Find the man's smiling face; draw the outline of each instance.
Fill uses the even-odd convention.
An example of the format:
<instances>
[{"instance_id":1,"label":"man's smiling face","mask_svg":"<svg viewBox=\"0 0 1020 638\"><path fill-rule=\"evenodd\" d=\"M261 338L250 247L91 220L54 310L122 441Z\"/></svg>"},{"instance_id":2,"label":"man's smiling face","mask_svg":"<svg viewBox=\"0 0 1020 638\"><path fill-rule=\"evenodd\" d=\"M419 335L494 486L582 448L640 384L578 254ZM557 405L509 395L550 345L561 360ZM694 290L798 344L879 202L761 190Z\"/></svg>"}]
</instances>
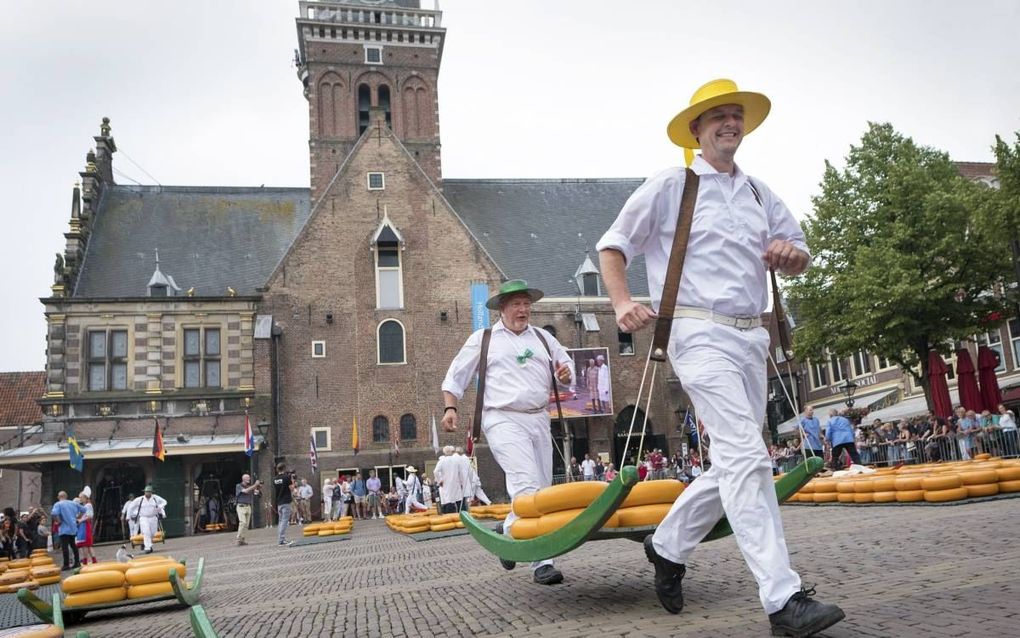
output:
<instances>
[{"instance_id":1,"label":"man's smiling face","mask_svg":"<svg viewBox=\"0 0 1020 638\"><path fill-rule=\"evenodd\" d=\"M690 124L691 133L699 140L703 155L707 158L725 157L731 160L744 137L744 110L742 106L734 104L728 104L709 109Z\"/></svg>"}]
</instances>

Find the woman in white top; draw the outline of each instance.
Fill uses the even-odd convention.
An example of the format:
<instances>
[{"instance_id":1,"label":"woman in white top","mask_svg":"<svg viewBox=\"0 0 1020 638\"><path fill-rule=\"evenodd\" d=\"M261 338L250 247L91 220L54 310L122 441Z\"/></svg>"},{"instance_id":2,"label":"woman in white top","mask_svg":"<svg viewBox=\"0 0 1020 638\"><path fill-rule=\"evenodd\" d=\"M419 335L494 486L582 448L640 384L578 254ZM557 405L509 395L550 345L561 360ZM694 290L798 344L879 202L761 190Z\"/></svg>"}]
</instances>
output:
<instances>
[{"instance_id":1,"label":"woman in white top","mask_svg":"<svg viewBox=\"0 0 1020 638\"><path fill-rule=\"evenodd\" d=\"M79 502L85 509L85 513L81 515L78 521L79 530L77 535L76 544L80 550L82 564L86 564L90 561L95 564L97 560L93 550L93 534L94 508L88 495L83 491L79 496Z\"/></svg>"},{"instance_id":2,"label":"woman in white top","mask_svg":"<svg viewBox=\"0 0 1020 638\"><path fill-rule=\"evenodd\" d=\"M999 403L998 408L1000 416L998 425L1001 431L1004 450L1003 456L1016 456L1020 451L1018 448L1018 428L1013 411L1006 409L1005 405Z\"/></svg>"}]
</instances>

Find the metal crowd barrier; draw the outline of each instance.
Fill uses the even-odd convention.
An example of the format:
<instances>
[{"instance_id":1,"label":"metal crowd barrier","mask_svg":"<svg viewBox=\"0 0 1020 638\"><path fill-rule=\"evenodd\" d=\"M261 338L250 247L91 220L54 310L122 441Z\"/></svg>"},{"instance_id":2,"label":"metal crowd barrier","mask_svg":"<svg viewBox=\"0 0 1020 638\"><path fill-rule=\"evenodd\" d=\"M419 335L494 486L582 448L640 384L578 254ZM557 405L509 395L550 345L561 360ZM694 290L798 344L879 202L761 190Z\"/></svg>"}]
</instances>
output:
<instances>
[{"instance_id":1,"label":"metal crowd barrier","mask_svg":"<svg viewBox=\"0 0 1020 638\"><path fill-rule=\"evenodd\" d=\"M1004 458L1013 458L1020 457L1020 439L1016 430L1005 431L997 429L991 429L971 435L941 436L905 441L884 442L876 444L865 443L857 448L863 465L892 466L900 464L917 464L944 461L968 460L981 453L985 453Z\"/></svg>"}]
</instances>

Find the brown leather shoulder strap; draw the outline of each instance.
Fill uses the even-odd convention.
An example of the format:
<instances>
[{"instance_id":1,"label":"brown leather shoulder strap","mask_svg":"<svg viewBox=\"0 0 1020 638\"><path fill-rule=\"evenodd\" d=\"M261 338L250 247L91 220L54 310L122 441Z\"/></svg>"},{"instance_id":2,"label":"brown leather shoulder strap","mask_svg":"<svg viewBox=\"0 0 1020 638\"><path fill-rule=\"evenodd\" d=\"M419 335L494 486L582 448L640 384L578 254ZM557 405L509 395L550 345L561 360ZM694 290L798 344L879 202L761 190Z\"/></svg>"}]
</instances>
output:
<instances>
[{"instance_id":1,"label":"brown leather shoulder strap","mask_svg":"<svg viewBox=\"0 0 1020 638\"><path fill-rule=\"evenodd\" d=\"M478 381L476 391L475 411L473 416L472 433L473 440L477 442L480 438L481 432L482 410L483 412L487 365L488 351L492 332L491 328L486 328L483 332L482 341L479 355L478 370Z\"/></svg>"},{"instance_id":2,"label":"brown leather shoulder strap","mask_svg":"<svg viewBox=\"0 0 1020 638\"><path fill-rule=\"evenodd\" d=\"M678 296L697 197L699 182L699 176L688 167L685 174L685 181L682 193L676 228L672 245L652 343L651 359L657 361L665 361L674 312Z\"/></svg>"},{"instance_id":3,"label":"brown leather shoulder strap","mask_svg":"<svg viewBox=\"0 0 1020 638\"><path fill-rule=\"evenodd\" d=\"M784 354L787 360L793 360L793 353L790 341L790 330L786 315L782 303L776 274L774 269L770 268L773 302L773 315L777 321L776 328ZM758 190L752 179L748 176L748 183L756 201L764 210L764 206Z\"/></svg>"}]
</instances>

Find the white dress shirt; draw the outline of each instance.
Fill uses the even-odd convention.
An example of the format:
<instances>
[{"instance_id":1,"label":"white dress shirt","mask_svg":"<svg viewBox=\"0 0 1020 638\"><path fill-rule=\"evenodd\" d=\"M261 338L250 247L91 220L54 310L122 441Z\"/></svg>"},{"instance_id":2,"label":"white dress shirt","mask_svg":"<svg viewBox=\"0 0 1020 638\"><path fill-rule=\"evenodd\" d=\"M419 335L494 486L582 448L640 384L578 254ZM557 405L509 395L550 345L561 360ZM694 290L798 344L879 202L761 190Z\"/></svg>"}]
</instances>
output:
<instances>
[{"instance_id":1,"label":"white dress shirt","mask_svg":"<svg viewBox=\"0 0 1020 638\"><path fill-rule=\"evenodd\" d=\"M493 327L488 351L487 374L484 402L485 409L504 409L531 412L547 408L552 388L549 367L550 356L535 333L540 330L548 345L555 360L569 368L572 384L574 377L573 364L565 349L548 331L530 325L518 336L498 321ZM473 382L478 366L483 330L478 330L470 336L451 364L442 385L442 390L450 393L460 399L469 385ZM521 365L516 358L525 354L529 349L532 354Z\"/></svg>"},{"instance_id":2,"label":"white dress shirt","mask_svg":"<svg viewBox=\"0 0 1020 638\"><path fill-rule=\"evenodd\" d=\"M762 256L773 239L789 240L798 249L808 252L803 232L786 205L759 180L753 180L763 204L758 205L745 174L736 166L734 176L717 171L699 155L690 168L701 177L677 304L703 308L734 316L758 316L767 309L767 268ZM614 249L623 254L629 265L636 255L645 254L649 289L653 309L658 310L677 221L685 174L683 168L670 168L648 179L631 195L613 224L597 244L597 250Z\"/></svg>"},{"instance_id":3,"label":"white dress shirt","mask_svg":"<svg viewBox=\"0 0 1020 638\"><path fill-rule=\"evenodd\" d=\"M154 517L165 514L164 508L168 501L157 495L153 494L150 498L146 498L144 495L136 498L132 503L131 508L131 518L139 518Z\"/></svg>"}]
</instances>

